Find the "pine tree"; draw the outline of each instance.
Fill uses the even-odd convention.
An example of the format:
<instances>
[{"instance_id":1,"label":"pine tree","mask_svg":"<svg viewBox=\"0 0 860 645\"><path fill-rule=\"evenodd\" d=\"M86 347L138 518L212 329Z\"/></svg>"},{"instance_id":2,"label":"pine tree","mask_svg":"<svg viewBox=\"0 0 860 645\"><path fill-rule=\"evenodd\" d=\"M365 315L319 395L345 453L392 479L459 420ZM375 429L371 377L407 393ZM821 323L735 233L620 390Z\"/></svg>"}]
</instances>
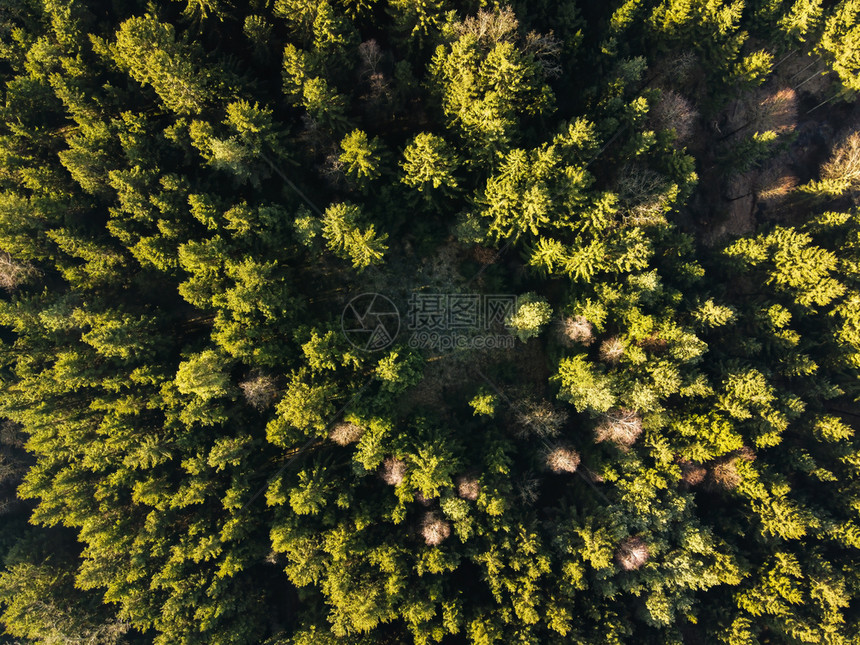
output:
<instances>
[{"instance_id":1,"label":"pine tree","mask_svg":"<svg viewBox=\"0 0 860 645\"><path fill-rule=\"evenodd\" d=\"M387 238L387 234L377 235L372 224L362 230L358 227L361 219L361 211L359 207L351 204L337 204L329 207L324 214L322 234L327 241L330 249L341 257L351 259L354 268L361 270L370 265L379 262L387 248L384 243Z\"/></svg>"},{"instance_id":2,"label":"pine tree","mask_svg":"<svg viewBox=\"0 0 860 645\"><path fill-rule=\"evenodd\" d=\"M367 134L360 130L355 130L343 138L340 145L342 151L339 158L344 165L344 171L347 176L354 184L364 191L372 181L380 176L381 172L380 166L381 158L380 152L381 144L378 138L368 139Z\"/></svg>"},{"instance_id":3,"label":"pine tree","mask_svg":"<svg viewBox=\"0 0 860 645\"><path fill-rule=\"evenodd\" d=\"M505 322L509 329L513 330L519 339L524 342L531 338L538 336L550 319L552 314L552 309L548 302L533 292L521 295L517 299L517 308Z\"/></svg>"},{"instance_id":4,"label":"pine tree","mask_svg":"<svg viewBox=\"0 0 860 645\"><path fill-rule=\"evenodd\" d=\"M490 36L480 39L466 30L451 46L439 45L430 64L430 75L433 90L439 98L449 128L477 150L480 161L492 161L498 154L507 152L516 135L518 122L521 117L549 112L553 99L552 92L544 82L542 69L533 56L508 39L508 33L503 33L497 41Z\"/></svg>"},{"instance_id":5,"label":"pine tree","mask_svg":"<svg viewBox=\"0 0 860 645\"><path fill-rule=\"evenodd\" d=\"M116 35L116 42L111 48L111 53L118 66L127 72L138 83L151 86L168 109L180 114L198 114L214 97L214 82L211 73L202 69L197 52L177 37L173 25L159 22L154 16L148 15L128 19L122 24Z\"/></svg>"},{"instance_id":6,"label":"pine tree","mask_svg":"<svg viewBox=\"0 0 860 645\"><path fill-rule=\"evenodd\" d=\"M404 174L401 180L405 185L420 192L424 199L433 203L438 203L438 196L453 197L458 191L458 181L455 175L460 161L443 138L429 133L419 133L409 144L403 152L404 159L400 164Z\"/></svg>"},{"instance_id":7,"label":"pine tree","mask_svg":"<svg viewBox=\"0 0 860 645\"><path fill-rule=\"evenodd\" d=\"M613 392L610 380L590 365L585 355L581 354L563 359L559 362L559 372L554 378L559 384L559 398L568 401L579 411L606 412L614 405L616 398Z\"/></svg>"},{"instance_id":8,"label":"pine tree","mask_svg":"<svg viewBox=\"0 0 860 645\"><path fill-rule=\"evenodd\" d=\"M830 198L838 197L846 193L855 193L860 187L860 133L853 133L845 138L835 149L826 163L821 166L820 173L820 180L811 182L800 189L804 191Z\"/></svg>"},{"instance_id":9,"label":"pine tree","mask_svg":"<svg viewBox=\"0 0 860 645\"><path fill-rule=\"evenodd\" d=\"M825 56L828 62L839 78L845 90L852 92L860 90L858 55L860 48L860 4L855 0L843 0L836 5L825 19L823 32L817 46L817 50Z\"/></svg>"}]
</instances>

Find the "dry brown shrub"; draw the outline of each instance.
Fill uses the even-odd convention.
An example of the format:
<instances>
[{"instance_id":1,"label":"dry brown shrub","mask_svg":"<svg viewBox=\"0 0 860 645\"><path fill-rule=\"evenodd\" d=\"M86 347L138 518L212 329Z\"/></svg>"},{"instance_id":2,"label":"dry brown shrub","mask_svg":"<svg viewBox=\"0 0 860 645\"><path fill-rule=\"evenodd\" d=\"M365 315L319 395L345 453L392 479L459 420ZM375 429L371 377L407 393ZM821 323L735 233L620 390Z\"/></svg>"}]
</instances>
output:
<instances>
[{"instance_id":1,"label":"dry brown shrub","mask_svg":"<svg viewBox=\"0 0 860 645\"><path fill-rule=\"evenodd\" d=\"M480 493L480 484L478 478L473 475L460 475L456 481L457 493L459 497L473 501L477 499Z\"/></svg>"},{"instance_id":2,"label":"dry brown shrub","mask_svg":"<svg viewBox=\"0 0 860 645\"><path fill-rule=\"evenodd\" d=\"M625 346L622 340L617 337L612 337L602 342L601 344L599 352L601 360L611 363L617 362L623 355L625 350Z\"/></svg>"},{"instance_id":3,"label":"dry brown shrub","mask_svg":"<svg viewBox=\"0 0 860 645\"><path fill-rule=\"evenodd\" d=\"M387 484L394 486L400 485L403 481L406 471L406 463L403 461L394 457L388 457L382 463L379 474L382 480Z\"/></svg>"},{"instance_id":4,"label":"dry brown shrub","mask_svg":"<svg viewBox=\"0 0 860 645\"><path fill-rule=\"evenodd\" d=\"M345 446L358 441L364 433L364 428L355 424L346 422L340 422L333 426L329 434L329 438L335 443L341 446Z\"/></svg>"},{"instance_id":5,"label":"dry brown shrub","mask_svg":"<svg viewBox=\"0 0 860 645\"><path fill-rule=\"evenodd\" d=\"M646 544L640 537L632 536L623 541L620 545L615 555L616 560L621 568L627 571L637 570L643 566L647 561L650 555Z\"/></svg>"},{"instance_id":6,"label":"dry brown shrub","mask_svg":"<svg viewBox=\"0 0 860 645\"><path fill-rule=\"evenodd\" d=\"M559 341L567 347L571 347L578 343L585 345L589 345L593 342L594 338L593 326L584 316L566 316L560 320L555 324L556 335Z\"/></svg>"},{"instance_id":7,"label":"dry brown shrub","mask_svg":"<svg viewBox=\"0 0 860 645\"><path fill-rule=\"evenodd\" d=\"M450 524L444 520L435 512L429 512L424 515L421 525L421 533L424 538L425 542L428 546L437 546L450 536L451 528Z\"/></svg>"},{"instance_id":8,"label":"dry brown shrub","mask_svg":"<svg viewBox=\"0 0 860 645\"><path fill-rule=\"evenodd\" d=\"M570 447L566 446L558 446L549 450L546 455L546 465L548 469L554 473L574 473L579 465L581 458L577 451Z\"/></svg>"},{"instance_id":9,"label":"dry brown shrub","mask_svg":"<svg viewBox=\"0 0 860 645\"><path fill-rule=\"evenodd\" d=\"M639 414L633 410L620 409L611 411L604 416L599 424L595 429L596 442L610 441L625 450L632 446L642 432L642 420Z\"/></svg>"},{"instance_id":10,"label":"dry brown shrub","mask_svg":"<svg viewBox=\"0 0 860 645\"><path fill-rule=\"evenodd\" d=\"M266 375L258 374L238 384L247 403L258 410L263 410L272 404L277 394L277 390L273 378Z\"/></svg>"}]
</instances>

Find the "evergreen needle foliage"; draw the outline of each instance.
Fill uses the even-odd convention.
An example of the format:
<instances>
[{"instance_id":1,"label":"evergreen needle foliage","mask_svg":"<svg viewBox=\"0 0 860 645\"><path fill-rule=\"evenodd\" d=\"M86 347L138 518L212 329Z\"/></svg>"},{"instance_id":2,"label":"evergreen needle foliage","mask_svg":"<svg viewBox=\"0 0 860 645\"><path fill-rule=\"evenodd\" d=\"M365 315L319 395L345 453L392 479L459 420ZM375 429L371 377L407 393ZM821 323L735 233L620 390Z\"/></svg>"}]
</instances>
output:
<instances>
[{"instance_id":1,"label":"evergreen needle foliage","mask_svg":"<svg viewBox=\"0 0 860 645\"><path fill-rule=\"evenodd\" d=\"M610 2L511 0L511 6L474 0L0 0L0 643L191 645L460 644L860 644L860 209L860 120L860 2L856 0L633 0Z\"/></svg>"}]
</instances>

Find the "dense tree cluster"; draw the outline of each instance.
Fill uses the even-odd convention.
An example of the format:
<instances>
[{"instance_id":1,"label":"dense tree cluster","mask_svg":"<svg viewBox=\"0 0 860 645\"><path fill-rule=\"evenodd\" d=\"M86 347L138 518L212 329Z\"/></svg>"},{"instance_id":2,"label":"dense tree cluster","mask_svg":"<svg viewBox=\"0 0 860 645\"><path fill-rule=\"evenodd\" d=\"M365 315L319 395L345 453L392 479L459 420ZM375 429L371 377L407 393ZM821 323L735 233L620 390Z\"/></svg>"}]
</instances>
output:
<instances>
[{"instance_id":1,"label":"dense tree cluster","mask_svg":"<svg viewBox=\"0 0 860 645\"><path fill-rule=\"evenodd\" d=\"M607 3L513 0L511 7L482 0L0 0L0 621L2 642L315 645L329 643L726 643L860 643L860 347L860 2L856 0L617 0ZM505 348L474 343L448 352L407 342L405 317L416 294L517 295L516 304L487 331L512 338ZM401 334L379 351L368 351L342 330L345 304L362 292L384 294L403 314Z\"/></svg>"}]
</instances>

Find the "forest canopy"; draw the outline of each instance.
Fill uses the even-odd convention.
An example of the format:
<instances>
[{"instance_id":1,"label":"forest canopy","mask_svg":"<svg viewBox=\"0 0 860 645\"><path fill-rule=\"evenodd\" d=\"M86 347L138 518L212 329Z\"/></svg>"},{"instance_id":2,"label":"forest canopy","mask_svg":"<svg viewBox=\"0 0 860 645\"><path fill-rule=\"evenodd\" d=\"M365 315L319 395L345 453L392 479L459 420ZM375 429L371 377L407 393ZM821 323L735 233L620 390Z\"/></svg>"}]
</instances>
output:
<instances>
[{"instance_id":1,"label":"forest canopy","mask_svg":"<svg viewBox=\"0 0 860 645\"><path fill-rule=\"evenodd\" d=\"M606 3L534 0L0 0L0 643L291 645L360 644L860 644L860 329L860 0L615 0Z\"/></svg>"}]
</instances>

